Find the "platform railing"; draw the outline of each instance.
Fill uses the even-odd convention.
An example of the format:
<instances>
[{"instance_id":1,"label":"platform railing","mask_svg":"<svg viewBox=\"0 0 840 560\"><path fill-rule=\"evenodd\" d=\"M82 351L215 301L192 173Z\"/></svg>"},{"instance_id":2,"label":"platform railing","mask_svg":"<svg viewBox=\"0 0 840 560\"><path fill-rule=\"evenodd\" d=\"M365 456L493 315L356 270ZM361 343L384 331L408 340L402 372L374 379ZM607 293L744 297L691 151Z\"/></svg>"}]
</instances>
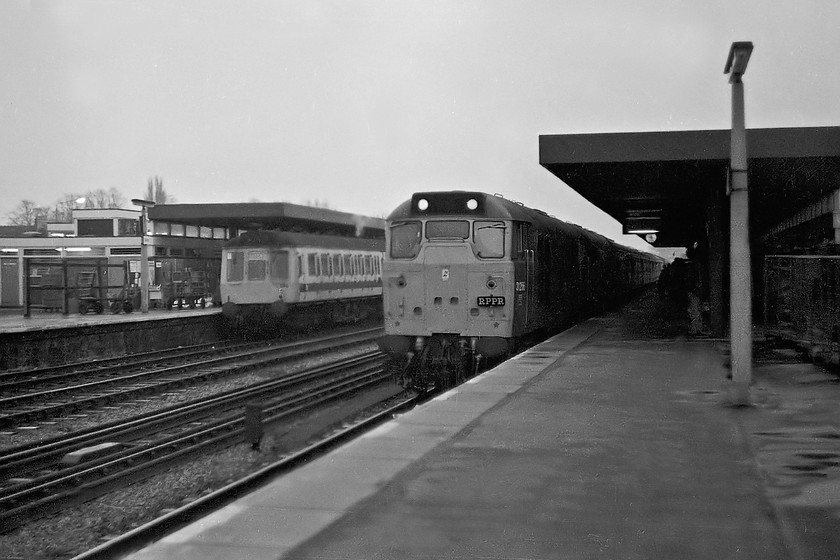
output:
<instances>
[{"instance_id":1,"label":"platform railing","mask_svg":"<svg viewBox=\"0 0 840 560\"><path fill-rule=\"evenodd\" d=\"M24 316L29 317L32 309L42 309L46 311L60 311L65 315L77 312L84 313L89 310L100 313L107 309L119 311L129 311L134 307L132 301L134 292L129 280L130 276L128 263L110 264L101 260L46 260L24 259ZM112 283L116 277L120 283Z\"/></svg>"},{"instance_id":2,"label":"platform railing","mask_svg":"<svg viewBox=\"0 0 840 560\"><path fill-rule=\"evenodd\" d=\"M805 350L814 358L837 364L840 360L840 256L814 255L772 255L765 257L764 278L765 293L764 304L764 316L767 333L796 344Z\"/></svg>"}]
</instances>

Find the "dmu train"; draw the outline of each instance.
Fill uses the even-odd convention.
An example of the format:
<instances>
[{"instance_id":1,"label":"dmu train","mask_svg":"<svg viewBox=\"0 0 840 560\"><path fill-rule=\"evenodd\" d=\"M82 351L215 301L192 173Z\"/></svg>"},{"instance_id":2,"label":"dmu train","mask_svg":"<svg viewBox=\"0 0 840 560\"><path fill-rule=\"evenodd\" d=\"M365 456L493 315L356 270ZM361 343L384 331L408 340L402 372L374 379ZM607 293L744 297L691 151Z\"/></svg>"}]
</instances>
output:
<instances>
[{"instance_id":1,"label":"dmu train","mask_svg":"<svg viewBox=\"0 0 840 560\"><path fill-rule=\"evenodd\" d=\"M378 345L389 356L403 383L421 387L444 387L459 383L476 370L481 360L499 358L514 352L521 344L546 335L619 301L633 290L656 281L665 259L622 246L604 237L499 196L476 192L420 192L398 207L387 219L385 260L383 266L384 336Z\"/></svg>"},{"instance_id":2,"label":"dmu train","mask_svg":"<svg viewBox=\"0 0 840 560\"><path fill-rule=\"evenodd\" d=\"M220 291L223 315L235 332L253 334L281 323L299 328L310 328L327 322L340 323L357 321L381 314L381 277L384 240L274 231L256 230L246 232L228 242L222 252Z\"/></svg>"}]
</instances>

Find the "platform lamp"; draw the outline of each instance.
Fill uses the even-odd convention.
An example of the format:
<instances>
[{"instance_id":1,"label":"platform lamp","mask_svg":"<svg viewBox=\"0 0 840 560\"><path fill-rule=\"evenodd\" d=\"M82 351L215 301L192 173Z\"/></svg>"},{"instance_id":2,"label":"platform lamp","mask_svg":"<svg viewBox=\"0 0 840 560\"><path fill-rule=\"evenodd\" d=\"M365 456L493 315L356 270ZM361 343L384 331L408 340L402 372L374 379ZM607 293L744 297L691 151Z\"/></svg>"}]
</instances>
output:
<instances>
[{"instance_id":1,"label":"platform lamp","mask_svg":"<svg viewBox=\"0 0 840 560\"><path fill-rule=\"evenodd\" d=\"M148 255L148 247L146 240L147 209L155 206L156 202L142 199L132 199L131 202L136 206L141 206L140 232L141 238L141 265L140 269L141 309L141 313L148 313L149 309L149 278Z\"/></svg>"},{"instance_id":2,"label":"platform lamp","mask_svg":"<svg viewBox=\"0 0 840 560\"><path fill-rule=\"evenodd\" d=\"M733 404L745 406L750 403L749 387L751 380L752 358L752 282L749 231L747 152L744 106L744 92L742 78L753 50L753 42L735 42L731 45L724 72L729 75L729 82L732 86L732 124L730 146L730 163L728 193L730 202L730 320L731 368L733 384Z\"/></svg>"}]
</instances>

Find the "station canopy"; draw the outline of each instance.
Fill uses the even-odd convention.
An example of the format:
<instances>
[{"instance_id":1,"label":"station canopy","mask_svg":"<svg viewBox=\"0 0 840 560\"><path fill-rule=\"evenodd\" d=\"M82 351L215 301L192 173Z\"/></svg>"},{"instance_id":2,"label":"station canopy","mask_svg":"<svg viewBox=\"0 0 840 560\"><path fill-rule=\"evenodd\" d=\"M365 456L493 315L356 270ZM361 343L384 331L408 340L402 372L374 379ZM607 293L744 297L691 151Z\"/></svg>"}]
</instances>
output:
<instances>
[{"instance_id":1,"label":"station canopy","mask_svg":"<svg viewBox=\"0 0 840 560\"><path fill-rule=\"evenodd\" d=\"M385 220L327 209L286 203L221 203L217 204L167 204L157 205L148 209L149 219L181 224L208 227L224 227L231 231L242 230L271 229L287 231L376 238L384 237Z\"/></svg>"},{"instance_id":2,"label":"station canopy","mask_svg":"<svg viewBox=\"0 0 840 560\"><path fill-rule=\"evenodd\" d=\"M686 246L704 237L708 218L707 207L726 195L730 154L730 130L555 135L542 135L539 140L540 164L577 192L621 223L625 233L637 233L644 238L647 231L656 231L656 246ZM758 235L820 197L840 188L840 127L747 129L748 176L751 226ZM723 230L729 230L727 217Z\"/></svg>"}]
</instances>

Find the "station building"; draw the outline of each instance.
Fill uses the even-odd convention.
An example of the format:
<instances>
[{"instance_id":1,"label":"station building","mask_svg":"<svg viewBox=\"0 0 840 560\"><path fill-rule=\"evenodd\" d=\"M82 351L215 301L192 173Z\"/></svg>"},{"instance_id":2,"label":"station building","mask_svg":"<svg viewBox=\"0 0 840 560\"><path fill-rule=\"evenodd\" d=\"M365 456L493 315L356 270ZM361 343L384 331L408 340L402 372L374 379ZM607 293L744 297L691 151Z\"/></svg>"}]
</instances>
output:
<instances>
[{"instance_id":1,"label":"station building","mask_svg":"<svg viewBox=\"0 0 840 560\"><path fill-rule=\"evenodd\" d=\"M111 296L123 289L139 298L141 255L144 242L147 246L150 281L150 305L170 306L185 289L205 302L211 303L218 287L222 248L225 241L248 229L274 229L349 236L384 237L384 220L325 209L282 203L244 203L240 204L169 204L148 208L148 219L142 236L142 211L131 209L76 209L69 223L48 223L38 228L0 226L0 307L42 309L69 312L78 310L76 296L87 290ZM73 293L68 299L65 292L69 290Z\"/></svg>"}]
</instances>

